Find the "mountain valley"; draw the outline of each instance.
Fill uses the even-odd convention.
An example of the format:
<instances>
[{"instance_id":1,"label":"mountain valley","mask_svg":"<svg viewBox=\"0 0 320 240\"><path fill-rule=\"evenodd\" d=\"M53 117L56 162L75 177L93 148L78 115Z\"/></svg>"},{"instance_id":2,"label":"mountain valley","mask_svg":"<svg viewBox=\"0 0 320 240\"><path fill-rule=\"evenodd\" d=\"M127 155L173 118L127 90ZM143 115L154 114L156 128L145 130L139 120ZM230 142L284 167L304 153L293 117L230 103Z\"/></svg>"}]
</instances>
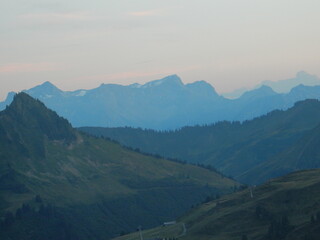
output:
<instances>
[{"instance_id":1,"label":"mountain valley","mask_svg":"<svg viewBox=\"0 0 320 240\"><path fill-rule=\"evenodd\" d=\"M320 199L320 169L296 172L280 178L275 179L259 186L246 189L203 204L191 210L179 219L175 224L168 226L160 226L156 228L147 230L142 232L144 239L161 239L163 238L172 239L193 240L207 240L211 239L222 240L227 240L251 239L260 240L315 240L319 239L320 231L320 207L319 203ZM140 240L139 233L133 233L129 235L116 238L116 240Z\"/></svg>"},{"instance_id":2,"label":"mountain valley","mask_svg":"<svg viewBox=\"0 0 320 240\"><path fill-rule=\"evenodd\" d=\"M143 155L123 147L116 143L98 138L91 137L72 128L68 121L60 117L54 112L46 108L39 100L35 100L23 92L15 96L10 106L0 113L0 208L1 220L0 229L1 239L107 239L128 231L133 231L140 224L146 227L151 227L176 218L187 210L193 205L203 201L207 196L224 194L233 191L239 184L214 171L196 166L184 164L150 156Z\"/></svg>"},{"instance_id":3,"label":"mountain valley","mask_svg":"<svg viewBox=\"0 0 320 240\"><path fill-rule=\"evenodd\" d=\"M291 108L285 111L277 110L255 119L243 122L221 122L206 126L185 127L179 130L171 131L159 131L128 128L96 128L88 127L79 129L97 136L103 136L117 141L123 145L135 149L139 149L143 152L162 155L166 157L175 158L189 162L210 165L227 175L247 184L259 184L271 178L283 175L290 172L305 169L319 167L319 152L316 146L319 138L320 110L320 102L316 100L307 100L297 103Z\"/></svg>"}]
</instances>

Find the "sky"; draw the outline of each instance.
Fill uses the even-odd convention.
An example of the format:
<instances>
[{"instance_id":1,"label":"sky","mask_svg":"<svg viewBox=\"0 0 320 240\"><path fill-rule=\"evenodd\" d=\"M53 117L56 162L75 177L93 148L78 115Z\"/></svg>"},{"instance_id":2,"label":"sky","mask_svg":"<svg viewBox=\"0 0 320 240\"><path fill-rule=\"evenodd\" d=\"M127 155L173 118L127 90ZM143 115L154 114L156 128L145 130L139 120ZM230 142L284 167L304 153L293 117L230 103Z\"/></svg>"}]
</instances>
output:
<instances>
[{"instance_id":1,"label":"sky","mask_svg":"<svg viewBox=\"0 0 320 240\"><path fill-rule=\"evenodd\" d=\"M177 73L185 84L203 79L213 85L218 93L228 92L238 88L253 86L265 80L278 80L292 78L300 69L320 77L320 0L89 0L0 0L0 100L3 100L9 91L19 91L33 87L48 80L62 90L91 89L97 87L102 83L116 83L120 84L143 83Z\"/></svg>"}]
</instances>

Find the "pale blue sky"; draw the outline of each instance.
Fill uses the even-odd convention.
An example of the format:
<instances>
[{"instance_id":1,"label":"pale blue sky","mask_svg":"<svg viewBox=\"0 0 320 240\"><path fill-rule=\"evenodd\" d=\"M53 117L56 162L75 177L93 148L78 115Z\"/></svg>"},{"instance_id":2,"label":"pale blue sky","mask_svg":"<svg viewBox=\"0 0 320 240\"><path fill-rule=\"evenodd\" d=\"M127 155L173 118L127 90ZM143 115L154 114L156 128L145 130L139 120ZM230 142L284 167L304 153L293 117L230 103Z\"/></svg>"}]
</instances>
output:
<instances>
[{"instance_id":1,"label":"pale blue sky","mask_svg":"<svg viewBox=\"0 0 320 240\"><path fill-rule=\"evenodd\" d=\"M0 99L4 98L7 92L30 88L45 81L50 81L63 90L87 89L96 87L103 83L112 83L129 84L135 82L142 83L172 74L178 74L185 83L200 80L205 80L213 85L219 93L246 86L252 86L264 80L279 80L293 77L300 69L320 76L320 0L89 0L0 0Z\"/></svg>"}]
</instances>

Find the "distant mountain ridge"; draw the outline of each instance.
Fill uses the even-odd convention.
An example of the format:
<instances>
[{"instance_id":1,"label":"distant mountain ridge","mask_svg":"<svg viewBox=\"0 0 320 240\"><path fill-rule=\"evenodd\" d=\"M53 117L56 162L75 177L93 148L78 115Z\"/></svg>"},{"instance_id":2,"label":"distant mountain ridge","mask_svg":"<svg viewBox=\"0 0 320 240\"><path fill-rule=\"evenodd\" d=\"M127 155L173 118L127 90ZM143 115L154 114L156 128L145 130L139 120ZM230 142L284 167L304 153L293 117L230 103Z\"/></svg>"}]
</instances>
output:
<instances>
[{"instance_id":1,"label":"distant mountain ridge","mask_svg":"<svg viewBox=\"0 0 320 240\"><path fill-rule=\"evenodd\" d=\"M63 91L48 82L25 91L33 97L42 101L45 105L70 121L74 127L88 126L111 127L122 127L126 126L160 130L176 129L186 126L203 125L225 120L232 121L242 121L252 119L276 109L287 109L293 106L295 102L311 98L320 99L320 86L306 86L300 85L293 88L289 93L281 94L275 92L271 87L265 86L244 93L240 98L231 100L219 95L211 85L204 81L199 81L185 85L177 75L172 75L162 79L149 82L145 84L134 84L126 86L114 84L102 84L97 88L89 90ZM12 99L12 92L5 101L0 104L0 109L5 107Z\"/></svg>"},{"instance_id":2,"label":"distant mountain ridge","mask_svg":"<svg viewBox=\"0 0 320 240\"><path fill-rule=\"evenodd\" d=\"M231 92L222 94L224 97L233 99L238 98L243 94L248 91L251 91L255 89L259 88L264 85L267 86L271 87L275 92L280 93L288 93L293 88L300 85L311 86L315 86L320 85L320 78L315 75L308 74L308 73L304 71L299 71L294 78L286 79L285 80L273 81L267 80L262 82L256 86L250 89L251 88L243 88L237 89Z\"/></svg>"},{"instance_id":3,"label":"distant mountain ridge","mask_svg":"<svg viewBox=\"0 0 320 240\"><path fill-rule=\"evenodd\" d=\"M309 74L304 71L301 71L296 74L295 78L288 79L277 81L264 81L260 84L263 85L270 86L275 92L280 93L286 93L290 91L293 88L299 85L311 86L315 86L320 85L320 78L319 78L315 75L313 75Z\"/></svg>"},{"instance_id":4,"label":"distant mountain ridge","mask_svg":"<svg viewBox=\"0 0 320 240\"><path fill-rule=\"evenodd\" d=\"M283 175L293 171L320 167L320 152L317 146L320 142L320 101L312 99L298 102L291 108L285 111L275 110L264 116L243 122L221 122L206 126L185 127L174 131L159 131L130 128L103 128L85 127L80 129L88 133L113 139L126 146L140 149L141 151L184 160L195 163L210 164L225 174L233 177L239 181L251 184L259 184L271 178ZM266 94L270 93L266 86Z\"/></svg>"}]
</instances>

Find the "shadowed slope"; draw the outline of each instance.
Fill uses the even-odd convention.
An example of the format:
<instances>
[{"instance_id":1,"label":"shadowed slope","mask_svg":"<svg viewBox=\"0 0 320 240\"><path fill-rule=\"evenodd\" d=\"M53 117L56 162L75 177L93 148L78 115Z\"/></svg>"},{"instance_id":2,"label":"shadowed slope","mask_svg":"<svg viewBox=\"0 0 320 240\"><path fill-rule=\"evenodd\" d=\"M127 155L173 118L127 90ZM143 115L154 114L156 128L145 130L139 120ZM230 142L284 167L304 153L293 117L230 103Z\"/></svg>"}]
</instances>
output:
<instances>
[{"instance_id":1,"label":"shadowed slope","mask_svg":"<svg viewBox=\"0 0 320 240\"><path fill-rule=\"evenodd\" d=\"M182 232L180 223L184 223L187 229L186 234L178 239L193 240L207 240L211 239L220 240L237 240L241 239L270 240L305 240L303 239L316 240L319 238L320 230L320 194L319 190L320 186L320 169L293 173L281 178L276 179L255 188L245 190L225 196L217 200L212 201L202 205L192 210L187 214L179 219L178 223L172 227L160 227L143 232L144 238L149 238L157 236L176 237ZM116 240L135 240L139 239L138 233L121 237Z\"/></svg>"},{"instance_id":2,"label":"shadowed slope","mask_svg":"<svg viewBox=\"0 0 320 240\"><path fill-rule=\"evenodd\" d=\"M143 155L129 150L113 142L95 138L80 133L73 129L67 121L46 108L43 104L24 93L15 96L14 100L10 106L0 114L0 215L3 221L0 226L1 239L106 239L122 232L134 230L139 224L150 227L174 218L181 214L193 204L202 200L208 195L222 193L231 191L236 183L212 171L198 167Z\"/></svg>"}]
</instances>

